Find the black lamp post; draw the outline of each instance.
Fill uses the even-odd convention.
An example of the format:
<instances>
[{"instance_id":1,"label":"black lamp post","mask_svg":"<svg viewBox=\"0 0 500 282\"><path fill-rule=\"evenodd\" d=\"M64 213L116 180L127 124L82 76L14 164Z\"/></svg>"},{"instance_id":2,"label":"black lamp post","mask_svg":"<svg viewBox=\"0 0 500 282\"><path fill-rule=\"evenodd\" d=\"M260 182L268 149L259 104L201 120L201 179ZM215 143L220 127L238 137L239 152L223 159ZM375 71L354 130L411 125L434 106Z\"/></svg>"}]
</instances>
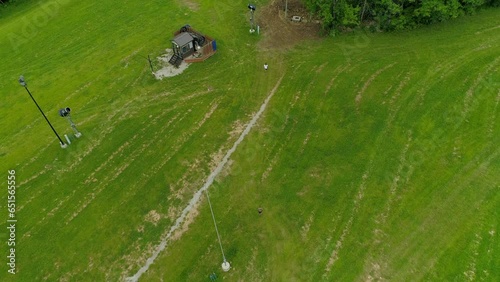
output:
<instances>
[{"instance_id":1,"label":"black lamp post","mask_svg":"<svg viewBox=\"0 0 500 282\"><path fill-rule=\"evenodd\" d=\"M27 87L27 84L25 80L24 81L24 76L21 75L19 79L19 81L20 85L24 87L35 104L49 125L52 130L55 134L60 142L60 144L62 148L66 148L68 146L64 142L60 137L45 115L44 113L32 95Z\"/></svg>"}]
</instances>

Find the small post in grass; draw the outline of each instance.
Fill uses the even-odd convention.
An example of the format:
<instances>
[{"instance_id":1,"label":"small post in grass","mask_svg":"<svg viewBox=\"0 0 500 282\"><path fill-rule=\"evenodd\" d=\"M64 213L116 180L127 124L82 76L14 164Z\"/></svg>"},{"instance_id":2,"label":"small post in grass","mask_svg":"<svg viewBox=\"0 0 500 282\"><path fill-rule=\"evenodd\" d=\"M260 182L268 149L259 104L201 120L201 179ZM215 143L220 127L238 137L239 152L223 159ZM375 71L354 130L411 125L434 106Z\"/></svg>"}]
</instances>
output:
<instances>
[{"instance_id":1,"label":"small post in grass","mask_svg":"<svg viewBox=\"0 0 500 282\"><path fill-rule=\"evenodd\" d=\"M59 110L59 115L67 119L75 133L75 137L77 138L81 137L82 133L77 130L76 126L72 120L70 114L71 109L68 107Z\"/></svg>"},{"instance_id":2,"label":"small post in grass","mask_svg":"<svg viewBox=\"0 0 500 282\"><path fill-rule=\"evenodd\" d=\"M256 8L257 7L253 4L248 4L248 8L250 9L251 16L250 20L251 26L250 33L254 33L255 32L254 25L254 12Z\"/></svg>"},{"instance_id":3,"label":"small post in grass","mask_svg":"<svg viewBox=\"0 0 500 282\"><path fill-rule=\"evenodd\" d=\"M154 75L154 71L151 59L150 60L150 56L148 53L148 59L147 57L150 67L151 71Z\"/></svg>"}]
</instances>

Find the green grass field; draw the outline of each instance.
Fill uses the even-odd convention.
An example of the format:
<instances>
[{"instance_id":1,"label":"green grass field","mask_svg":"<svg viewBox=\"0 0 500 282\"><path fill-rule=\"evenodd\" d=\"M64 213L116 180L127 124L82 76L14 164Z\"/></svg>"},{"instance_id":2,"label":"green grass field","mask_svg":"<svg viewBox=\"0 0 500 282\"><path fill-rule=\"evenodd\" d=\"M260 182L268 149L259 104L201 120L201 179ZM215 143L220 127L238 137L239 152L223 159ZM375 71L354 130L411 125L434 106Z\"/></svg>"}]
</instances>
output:
<instances>
[{"instance_id":1,"label":"green grass field","mask_svg":"<svg viewBox=\"0 0 500 282\"><path fill-rule=\"evenodd\" d=\"M406 32L379 34L359 32L336 37L302 42L287 50L260 48L258 43L266 35L249 34L247 2L198 0L186 1L32 1L24 1L0 10L0 86L3 102L0 106L0 149L2 178L7 179L9 170L16 170L16 275L8 274L7 180L0 192L1 254L0 281L120 281L135 274L166 238L168 231L275 86L276 90L265 111L209 189L225 254L233 269L226 273L221 270L222 257L207 201L204 195L181 227L166 242L166 247L139 280L144 281L210 281L209 276L214 271L220 281L496 281L500 275L500 105L500 9L491 9L453 21ZM182 74L158 81L151 75L146 55L158 56L169 45L173 32L187 23L217 40L218 52L207 61L191 65ZM73 119L83 136L63 150L26 92L16 81L23 74L30 90L60 135L72 133L70 126L58 114L58 109L71 106ZM269 62L269 71L263 71L263 62ZM268 1L255 1L262 8Z\"/></svg>"}]
</instances>

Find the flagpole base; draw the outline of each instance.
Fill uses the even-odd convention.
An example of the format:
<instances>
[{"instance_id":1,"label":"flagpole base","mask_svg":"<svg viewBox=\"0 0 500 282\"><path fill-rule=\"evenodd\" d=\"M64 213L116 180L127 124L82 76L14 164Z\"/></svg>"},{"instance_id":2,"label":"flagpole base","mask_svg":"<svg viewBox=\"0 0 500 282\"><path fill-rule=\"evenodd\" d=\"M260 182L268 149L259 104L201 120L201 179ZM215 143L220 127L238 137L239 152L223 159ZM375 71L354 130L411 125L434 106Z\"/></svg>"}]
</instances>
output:
<instances>
[{"instance_id":1,"label":"flagpole base","mask_svg":"<svg viewBox=\"0 0 500 282\"><path fill-rule=\"evenodd\" d=\"M222 269L224 272L228 272L229 271L231 267L229 263L229 262L226 261L222 263Z\"/></svg>"}]
</instances>

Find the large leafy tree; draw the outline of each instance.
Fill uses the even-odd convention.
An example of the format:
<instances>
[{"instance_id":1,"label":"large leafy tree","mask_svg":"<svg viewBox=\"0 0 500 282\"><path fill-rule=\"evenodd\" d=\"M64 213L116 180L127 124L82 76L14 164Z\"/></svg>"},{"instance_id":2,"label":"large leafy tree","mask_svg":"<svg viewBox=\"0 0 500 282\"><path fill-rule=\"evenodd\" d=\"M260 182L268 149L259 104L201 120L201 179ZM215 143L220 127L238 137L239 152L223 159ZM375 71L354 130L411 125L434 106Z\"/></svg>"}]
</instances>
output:
<instances>
[{"instance_id":1,"label":"large leafy tree","mask_svg":"<svg viewBox=\"0 0 500 282\"><path fill-rule=\"evenodd\" d=\"M478 8L486 6L500 6L500 0L302 0L310 12L317 14L322 20L324 30L339 29L347 27L356 27L365 22L375 23L376 27L385 30L394 30L410 28L420 25L435 23L458 17L463 14L469 14L475 12Z\"/></svg>"}]
</instances>

